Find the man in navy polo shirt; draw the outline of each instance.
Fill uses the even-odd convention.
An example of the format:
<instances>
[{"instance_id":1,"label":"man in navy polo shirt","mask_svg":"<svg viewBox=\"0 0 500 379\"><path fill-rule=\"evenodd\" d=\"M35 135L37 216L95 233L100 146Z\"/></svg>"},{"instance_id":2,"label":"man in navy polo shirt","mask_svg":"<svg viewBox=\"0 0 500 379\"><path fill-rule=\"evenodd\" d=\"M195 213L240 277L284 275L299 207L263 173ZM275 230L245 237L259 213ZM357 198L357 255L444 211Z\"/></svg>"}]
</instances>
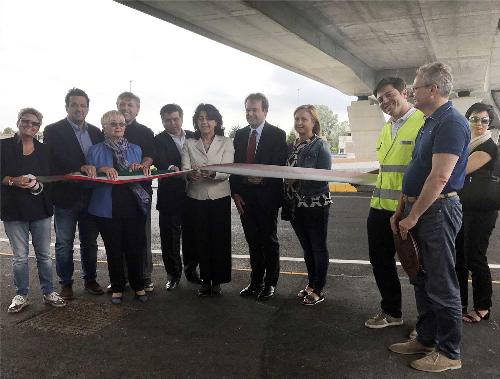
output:
<instances>
[{"instance_id":1,"label":"man in navy polo shirt","mask_svg":"<svg viewBox=\"0 0 500 379\"><path fill-rule=\"evenodd\" d=\"M426 120L417 137L411 161L404 175L402 189L403 195L399 201L396 212L391 218L391 227L394 233L399 233L403 239L407 238L408 230L416 238L421 258L421 269L416 278L410 280L414 286L418 317L416 328L418 335L416 339L407 342L394 344L389 347L391 351L402 354L431 353L420 359L411 362L411 366L418 370L436 372L461 368L460 345L462 330L461 307L459 286L455 271L455 238L461 226L462 218L462 209L457 193L463 186L467 161L467 149L470 139L470 134L467 121L452 105L448 98L452 88L452 79L450 68L444 64L436 62L419 67L413 85L415 107L424 113Z\"/></svg>"}]
</instances>

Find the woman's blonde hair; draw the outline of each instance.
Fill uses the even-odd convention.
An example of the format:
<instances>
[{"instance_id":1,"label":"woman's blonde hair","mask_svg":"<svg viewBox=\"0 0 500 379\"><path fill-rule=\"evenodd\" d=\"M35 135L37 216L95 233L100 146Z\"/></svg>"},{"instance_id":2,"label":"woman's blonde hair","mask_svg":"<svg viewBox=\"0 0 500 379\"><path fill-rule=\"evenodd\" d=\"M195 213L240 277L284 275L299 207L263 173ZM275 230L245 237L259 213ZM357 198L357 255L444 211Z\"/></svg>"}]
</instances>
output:
<instances>
[{"instance_id":1,"label":"woman's blonde hair","mask_svg":"<svg viewBox=\"0 0 500 379\"><path fill-rule=\"evenodd\" d=\"M298 111L302 110L306 110L311 116L314 122L314 125L312 130L315 135L320 136L321 134L321 128L317 111L314 105L302 105L298 107L297 107L294 112L294 118Z\"/></svg>"},{"instance_id":2,"label":"woman's blonde hair","mask_svg":"<svg viewBox=\"0 0 500 379\"><path fill-rule=\"evenodd\" d=\"M123 114L120 112L116 110L111 110L107 112L103 114L103 115L101 118L101 125L103 126L114 116L119 116L123 118L124 118Z\"/></svg>"}]
</instances>

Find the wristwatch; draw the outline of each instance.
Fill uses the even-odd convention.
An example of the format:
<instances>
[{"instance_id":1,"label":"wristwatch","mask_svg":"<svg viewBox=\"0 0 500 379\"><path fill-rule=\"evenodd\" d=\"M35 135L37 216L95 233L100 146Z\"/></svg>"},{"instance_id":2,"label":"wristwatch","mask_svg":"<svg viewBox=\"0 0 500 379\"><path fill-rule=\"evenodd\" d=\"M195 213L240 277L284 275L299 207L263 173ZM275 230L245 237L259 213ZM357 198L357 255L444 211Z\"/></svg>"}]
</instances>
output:
<instances>
[{"instance_id":1,"label":"wristwatch","mask_svg":"<svg viewBox=\"0 0 500 379\"><path fill-rule=\"evenodd\" d=\"M8 186L13 186L14 182L13 183L12 177L9 177L8 182Z\"/></svg>"}]
</instances>

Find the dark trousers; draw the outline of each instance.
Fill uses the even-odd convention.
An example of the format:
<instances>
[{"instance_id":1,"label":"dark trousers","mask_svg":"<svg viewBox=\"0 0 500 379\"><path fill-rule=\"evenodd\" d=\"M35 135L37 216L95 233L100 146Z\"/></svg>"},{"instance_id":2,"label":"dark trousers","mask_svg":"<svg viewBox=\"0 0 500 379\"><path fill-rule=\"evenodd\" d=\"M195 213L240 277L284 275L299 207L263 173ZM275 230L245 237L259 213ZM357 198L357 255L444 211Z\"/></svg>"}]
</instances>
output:
<instances>
[{"instance_id":1,"label":"dark trousers","mask_svg":"<svg viewBox=\"0 0 500 379\"><path fill-rule=\"evenodd\" d=\"M147 214L145 220L145 241L143 250L143 275L145 284L148 284L152 282L153 263L151 245L151 206L150 206Z\"/></svg>"},{"instance_id":2,"label":"dark trousers","mask_svg":"<svg viewBox=\"0 0 500 379\"><path fill-rule=\"evenodd\" d=\"M462 213L461 206L458 196L436 200L424 213L419 219L412 231L419 247L422 270L410 281L414 286L418 317L416 328L419 342L427 346L436 344L436 350L451 359L460 359L460 344L462 333L462 321L459 284L455 271L456 256L455 251L455 240L462 223ZM405 203L405 217L409 214L413 204Z\"/></svg>"},{"instance_id":3,"label":"dark trousers","mask_svg":"<svg viewBox=\"0 0 500 379\"><path fill-rule=\"evenodd\" d=\"M308 285L314 289L315 293L321 294L325 285L329 261L329 253L327 247L327 238L329 211L330 206L316 207L308 208L298 207L295 212L295 216L291 223L303 250L306 265L308 273Z\"/></svg>"},{"instance_id":4,"label":"dark trousers","mask_svg":"<svg viewBox=\"0 0 500 379\"><path fill-rule=\"evenodd\" d=\"M460 286L462 308L467 308L468 304L468 284L469 270L472 276L473 299L474 309L490 309L492 305L492 286L491 275L486 256L490 237L496 223L498 211L474 212L466 211L463 216L463 225L457 237L456 245L457 261L455 267Z\"/></svg>"},{"instance_id":5,"label":"dark trousers","mask_svg":"<svg viewBox=\"0 0 500 379\"><path fill-rule=\"evenodd\" d=\"M219 199L211 200L197 200L188 198L192 212L194 230L196 234L189 236L195 240L195 246L199 262L201 279L205 282L214 284L227 283L231 281L231 198L228 196Z\"/></svg>"},{"instance_id":6,"label":"dark trousers","mask_svg":"<svg viewBox=\"0 0 500 379\"><path fill-rule=\"evenodd\" d=\"M187 277L195 275L198 265L198 259L197 252L195 248L195 240L196 230L193 226L193 216L191 208L191 203L186 200L183 204L182 215L182 258L184 266L184 271Z\"/></svg>"},{"instance_id":7,"label":"dark trousers","mask_svg":"<svg viewBox=\"0 0 500 379\"><path fill-rule=\"evenodd\" d=\"M182 226L182 218L180 214L162 211L159 211L159 222L161 243L162 257L165 269L170 280L179 280L182 272L182 266L180 253L180 249Z\"/></svg>"},{"instance_id":8,"label":"dark trousers","mask_svg":"<svg viewBox=\"0 0 500 379\"><path fill-rule=\"evenodd\" d=\"M370 261L377 286L381 295L381 308L383 312L393 317L399 318L403 316L401 310L402 304L401 287L397 271L395 257L396 250L395 249L392 231L390 227L390 218L394 213L390 211L371 208L367 219L367 229Z\"/></svg>"},{"instance_id":9,"label":"dark trousers","mask_svg":"<svg viewBox=\"0 0 500 379\"><path fill-rule=\"evenodd\" d=\"M108 264L108 268L111 284L112 292L123 292L126 281L124 266L124 260L128 271L128 280L131 286L136 292L144 289L143 262L144 247L146 243L145 227L146 219L146 215L132 218L105 218L97 217L97 224L105 246Z\"/></svg>"},{"instance_id":10,"label":"dark trousers","mask_svg":"<svg viewBox=\"0 0 500 379\"><path fill-rule=\"evenodd\" d=\"M263 282L267 285L276 286L279 276L280 265L279 256L279 244L277 236L277 225L278 207L260 202L256 192L250 190L243 199L245 202L245 212L240 216L246 240L249 246L251 271L251 286L261 286ZM254 190L266 190L261 188Z\"/></svg>"}]
</instances>

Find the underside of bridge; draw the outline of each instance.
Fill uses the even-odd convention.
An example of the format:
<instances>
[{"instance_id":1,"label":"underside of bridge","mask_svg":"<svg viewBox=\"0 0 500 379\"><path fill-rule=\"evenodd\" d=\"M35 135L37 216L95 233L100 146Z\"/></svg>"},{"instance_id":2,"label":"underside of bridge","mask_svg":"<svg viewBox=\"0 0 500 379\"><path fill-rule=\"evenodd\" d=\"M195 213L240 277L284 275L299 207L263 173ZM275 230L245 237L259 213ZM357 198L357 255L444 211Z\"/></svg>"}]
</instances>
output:
<instances>
[{"instance_id":1,"label":"underside of bridge","mask_svg":"<svg viewBox=\"0 0 500 379\"><path fill-rule=\"evenodd\" d=\"M465 106L479 99L494 104L498 111L500 104L500 1L430 1L426 0L400 1L218 1L117 0L125 5L268 61L338 89L346 94L364 97L370 94L377 81L384 76L400 76L412 84L416 68L424 63L441 61L452 66L454 78L454 97L465 97L469 99L459 99ZM350 111L350 122L354 134L356 127ZM378 112L372 109L368 113ZM375 129L380 130L381 124Z\"/></svg>"}]
</instances>

